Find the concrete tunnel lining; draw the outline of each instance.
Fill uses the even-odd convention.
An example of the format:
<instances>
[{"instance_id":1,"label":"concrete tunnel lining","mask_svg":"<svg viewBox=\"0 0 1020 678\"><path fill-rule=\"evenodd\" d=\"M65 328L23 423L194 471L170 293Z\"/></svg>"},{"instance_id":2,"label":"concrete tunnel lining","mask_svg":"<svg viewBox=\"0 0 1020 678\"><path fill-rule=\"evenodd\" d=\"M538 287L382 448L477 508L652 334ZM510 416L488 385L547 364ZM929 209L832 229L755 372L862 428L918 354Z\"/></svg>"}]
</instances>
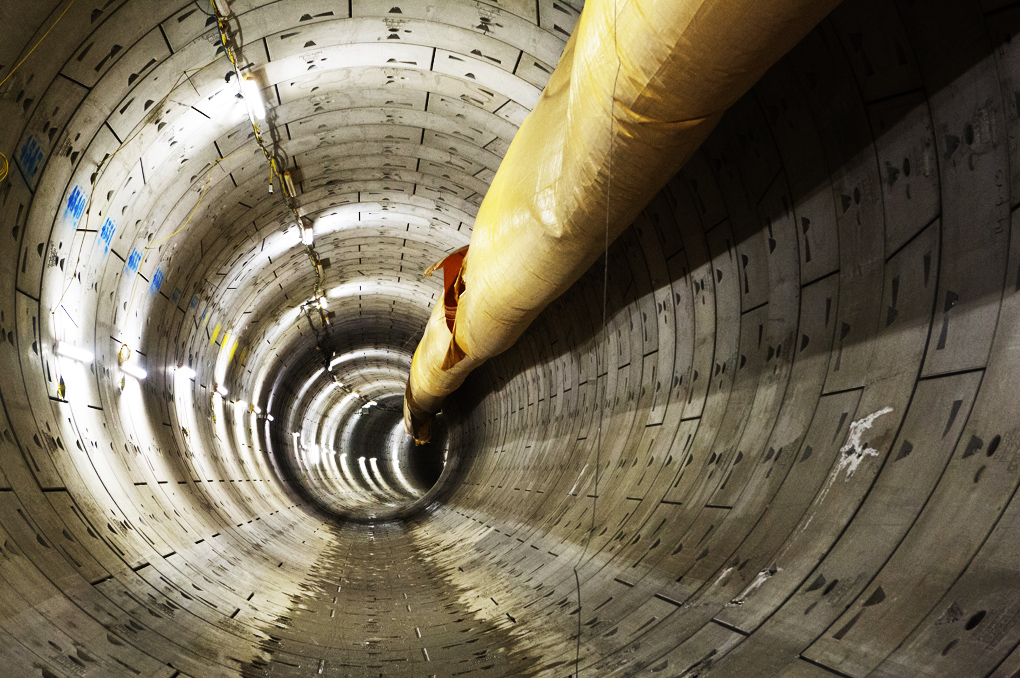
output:
<instances>
[{"instance_id":1,"label":"concrete tunnel lining","mask_svg":"<svg viewBox=\"0 0 1020 678\"><path fill-rule=\"evenodd\" d=\"M268 136L295 175L302 212L315 223L334 319L327 346L341 382L383 406L361 410L322 373L319 339L296 309L310 297L314 277L249 128L206 4L149 0L6 3L0 15L0 80L52 26L40 46L0 88L0 149L11 165L0 187L0 401L0 653L8 676L47 676L583 675L588 676L1015 676L1019 670L1017 396L1020 247L1012 217L1020 201L1019 4L1006 0L907 2L847 0L735 104L702 148L607 252L607 316L602 323L602 262L549 307L513 348L480 368L446 404L443 475L432 489L415 479L413 446L389 427L412 351L441 286L421 271L468 240L476 210L517 128L537 100L582 7L564 0L435 3L236 0L231 21L268 103ZM117 355L123 343L149 374L120 386ZM54 341L70 341L96 357L83 364L53 355ZM296 430L318 447L318 464L293 445ZM350 475L323 448L349 449ZM357 462L365 448L376 449L378 472Z\"/></svg>"}]
</instances>

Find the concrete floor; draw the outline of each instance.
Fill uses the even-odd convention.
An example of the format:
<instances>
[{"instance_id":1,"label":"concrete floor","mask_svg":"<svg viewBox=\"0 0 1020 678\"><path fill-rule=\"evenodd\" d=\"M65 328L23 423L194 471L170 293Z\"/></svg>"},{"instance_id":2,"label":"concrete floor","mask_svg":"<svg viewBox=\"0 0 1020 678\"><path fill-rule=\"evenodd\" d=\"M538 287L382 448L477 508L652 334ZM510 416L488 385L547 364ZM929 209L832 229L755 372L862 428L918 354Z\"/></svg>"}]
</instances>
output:
<instances>
[{"instance_id":1,"label":"concrete floor","mask_svg":"<svg viewBox=\"0 0 1020 678\"><path fill-rule=\"evenodd\" d=\"M437 443L416 450L402 432L399 409L411 353L440 287L421 270L468 241L475 212L515 131L537 100L581 9L581 1L234 0L229 26L268 103L267 138L292 172L302 213L313 221L334 325L320 337L300 312L315 279L277 185L274 195L206 3L177 0L75 0L41 45L0 88L0 150L11 162L0 203L0 675L21 677L454 676L882 677L1020 675L1020 221L1020 40L1020 3L1003 0L847 0L733 107L705 145L609 250L604 322L602 261L542 315L514 348L482 367L448 403ZM44 0L0 5L0 78L4 78L69 5ZM125 344L146 378L122 377L117 356ZM57 340L93 353L85 362L56 355Z\"/></svg>"}]
</instances>

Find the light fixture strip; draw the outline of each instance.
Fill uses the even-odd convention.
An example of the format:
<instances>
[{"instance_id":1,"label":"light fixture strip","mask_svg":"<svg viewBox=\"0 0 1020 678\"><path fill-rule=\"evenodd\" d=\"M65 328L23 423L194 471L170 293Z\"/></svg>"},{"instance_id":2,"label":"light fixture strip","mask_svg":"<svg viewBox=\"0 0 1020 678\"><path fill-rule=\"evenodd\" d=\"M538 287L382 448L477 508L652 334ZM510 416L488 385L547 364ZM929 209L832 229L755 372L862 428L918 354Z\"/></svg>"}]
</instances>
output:
<instances>
[{"instance_id":1,"label":"light fixture strip","mask_svg":"<svg viewBox=\"0 0 1020 678\"><path fill-rule=\"evenodd\" d=\"M58 341L55 347L55 351L59 355L78 362L88 363L92 361L94 356L90 351L68 343L63 341Z\"/></svg>"},{"instance_id":2,"label":"light fixture strip","mask_svg":"<svg viewBox=\"0 0 1020 678\"><path fill-rule=\"evenodd\" d=\"M147 371L137 364L130 362L126 362L120 365L120 369L122 373L138 380L143 380L147 377Z\"/></svg>"}]
</instances>

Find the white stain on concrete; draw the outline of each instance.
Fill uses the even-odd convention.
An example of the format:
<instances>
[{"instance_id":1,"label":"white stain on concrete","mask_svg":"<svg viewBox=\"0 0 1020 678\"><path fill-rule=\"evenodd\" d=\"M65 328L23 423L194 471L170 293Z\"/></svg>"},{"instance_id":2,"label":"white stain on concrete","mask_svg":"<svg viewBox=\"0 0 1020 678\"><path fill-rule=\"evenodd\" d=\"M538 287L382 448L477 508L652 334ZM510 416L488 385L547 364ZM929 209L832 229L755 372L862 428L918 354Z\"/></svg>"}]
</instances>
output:
<instances>
[{"instance_id":1,"label":"white stain on concrete","mask_svg":"<svg viewBox=\"0 0 1020 678\"><path fill-rule=\"evenodd\" d=\"M853 476L857 468L865 456L878 456L878 451L863 444L861 440L864 433L872 427L876 419L893 411L892 407L885 407L851 424L847 442L840 451L843 455L837 463L836 474L846 468L846 480Z\"/></svg>"},{"instance_id":2,"label":"white stain on concrete","mask_svg":"<svg viewBox=\"0 0 1020 678\"><path fill-rule=\"evenodd\" d=\"M577 489L578 486L583 476L589 465L590 464L585 464L580 473L575 483L571 489L568 493L568 495L573 495Z\"/></svg>"},{"instance_id":3,"label":"white stain on concrete","mask_svg":"<svg viewBox=\"0 0 1020 678\"><path fill-rule=\"evenodd\" d=\"M849 480L855 473L859 466L866 457L879 455L877 450L868 446L862 440L864 433L870 429L878 418L893 411L892 407L885 407L863 418L851 423L847 441L840 449L841 456L837 461L834 469L820 495L819 499L824 499L832 485L838 476L845 471L845 481Z\"/></svg>"},{"instance_id":4,"label":"white stain on concrete","mask_svg":"<svg viewBox=\"0 0 1020 678\"><path fill-rule=\"evenodd\" d=\"M742 605L748 597L764 584L771 577L782 570L774 565L772 567L761 570L745 589L741 592L739 596L730 601L730 605Z\"/></svg>"}]
</instances>

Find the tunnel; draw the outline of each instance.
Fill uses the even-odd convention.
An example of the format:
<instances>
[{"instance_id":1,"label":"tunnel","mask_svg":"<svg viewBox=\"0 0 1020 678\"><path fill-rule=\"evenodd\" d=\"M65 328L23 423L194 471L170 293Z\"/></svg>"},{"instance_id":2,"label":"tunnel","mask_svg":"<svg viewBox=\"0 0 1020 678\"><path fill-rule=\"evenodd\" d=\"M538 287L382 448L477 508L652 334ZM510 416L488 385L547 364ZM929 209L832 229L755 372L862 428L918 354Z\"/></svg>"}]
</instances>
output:
<instances>
[{"instance_id":1,"label":"tunnel","mask_svg":"<svg viewBox=\"0 0 1020 678\"><path fill-rule=\"evenodd\" d=\"M444 280L423 271L470 243L476 215L516 133L539 100L585 10L582 0L4 0L0 19L0 675L34 677L645 676L649 678L1017 677L1020 671L1020 232L1013 224L1020 189L1020 4L1011 0L844 0L739 97L676 175L646 178L662 188L587 272L540 314L512 347L481 365L444 401L427 444L418 446L403 426L404 382Z\"/></svg>"}]
</instances>

